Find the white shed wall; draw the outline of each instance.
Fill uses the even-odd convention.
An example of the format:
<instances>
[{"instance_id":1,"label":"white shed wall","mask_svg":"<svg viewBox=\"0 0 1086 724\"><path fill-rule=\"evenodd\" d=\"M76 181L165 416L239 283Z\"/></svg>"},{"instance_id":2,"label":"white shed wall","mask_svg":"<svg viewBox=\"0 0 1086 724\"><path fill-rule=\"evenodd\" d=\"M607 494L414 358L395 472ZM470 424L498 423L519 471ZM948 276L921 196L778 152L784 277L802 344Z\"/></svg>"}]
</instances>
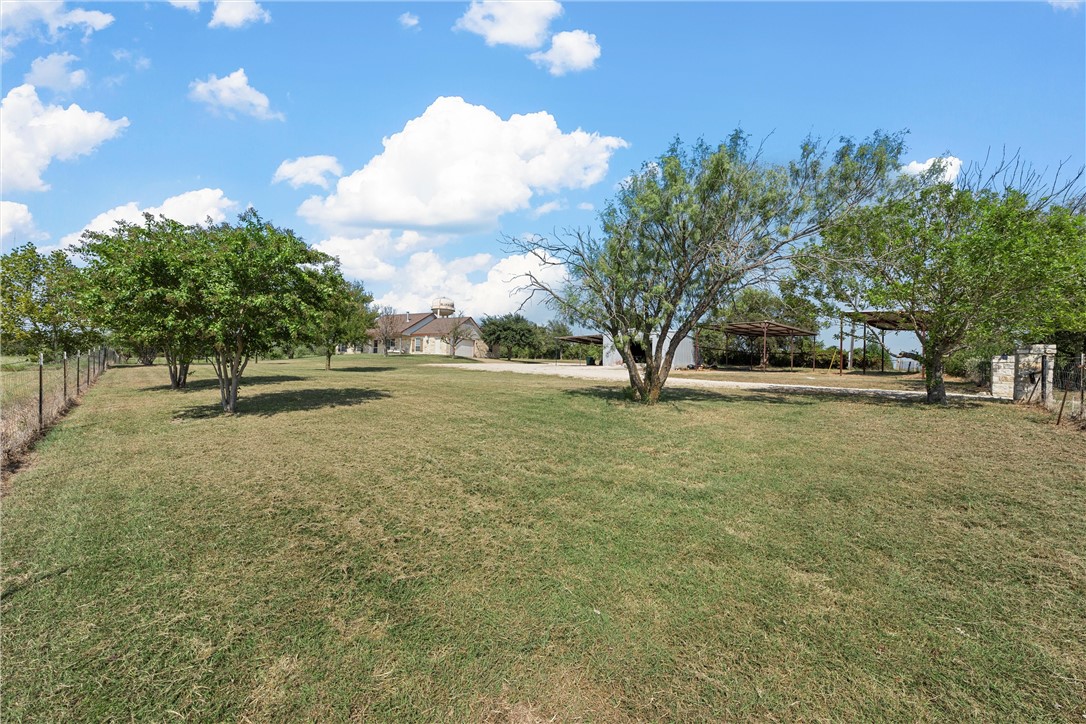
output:
<instances>
[{"instance_id":1,"label":"white shed wall","mask_svg":"<svg viewBox=\"0 0 1086 724\"><path fill-rule=\"evenodd\" d=\"M671 369L685 368L689 365L696 364L695 348L693 335L688 335L679 345L676 350ZM603 354L603 366L623 365L623 361L611 338L604 333ZM651 340L654 346L658 339L658 335L654 335Z\"/></svg>"}]
</instances>

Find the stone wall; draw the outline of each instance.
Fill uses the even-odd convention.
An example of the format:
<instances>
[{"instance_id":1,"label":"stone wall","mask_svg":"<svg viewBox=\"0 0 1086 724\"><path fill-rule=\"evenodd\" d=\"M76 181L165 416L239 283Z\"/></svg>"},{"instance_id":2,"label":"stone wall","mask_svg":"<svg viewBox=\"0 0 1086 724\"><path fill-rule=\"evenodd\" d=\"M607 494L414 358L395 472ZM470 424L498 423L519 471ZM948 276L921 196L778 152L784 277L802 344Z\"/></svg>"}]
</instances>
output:
<instances>
[{"instance_id":1,"label":"stone wall","mask_svg":"<svg viewBox=\"0 0 1086 724\"><path fill-rule=\"evenodd\" d=\"M1017 359L1016 355L1006 354L992 359L991 392L993 398L1013 400L1015 388L1015 369Z\"/></svg>"},{"instance_id":2,"label":"stone wall","mask_svg":"<svg viewBox=\"0 0 1086 724\"><path fill-rule=\"evenodd\" d=\"M1006 354L992 359L992 397L1035 403L1040 402L1051 404L1055 397L1053 393L1053 363L1056 352L1056 345L1033 345L1016 350L1014 356ZM1046 380L1040 380L1043 368L1046 368ZM1047 366L1042 362L1047 357Z\"/></svg>"}]
</instances>

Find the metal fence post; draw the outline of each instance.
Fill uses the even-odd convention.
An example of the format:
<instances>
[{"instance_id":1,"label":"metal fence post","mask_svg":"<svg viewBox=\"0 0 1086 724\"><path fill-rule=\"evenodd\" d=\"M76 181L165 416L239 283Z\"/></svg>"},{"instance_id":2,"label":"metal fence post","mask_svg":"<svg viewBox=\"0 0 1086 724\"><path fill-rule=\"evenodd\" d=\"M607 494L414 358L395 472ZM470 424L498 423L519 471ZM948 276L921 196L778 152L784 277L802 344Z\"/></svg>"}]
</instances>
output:
<instances>
[{"instance_id":1,"label":"metal fence post","mask_svg":"<svg viewBox=\"0 0 1086 724\"><path fill-rule=\"evenodd\" d=\"M91 357L89 349L88 351L88 363L86 371L86 387L90 388L89 387L90 383L91 365Z\"/></svg>"},{"instance_id":2,"label":"metal fence post","mask_svg":"<svg viewBox=\"0 0 1086 724\"><path fill-rule=\"evenodd\" d=\"M43 395L44 397L43 372L44 364L43 357L43 353L39 351L39 386L38 413L39 431L43 431Z\"/></svg>"},{"instance_id":3,"label":"metal fence post","mask_svg":"<svg viewBox=\"0 0 1086 724\"><path fill-rule=\"evenodd\" d=\"M1079 389L1080 393L1079 410L1080 419L1086 419L1086 383L1086 357L1086 353L1081 353L1079 360Z\"/></svg>"},{"instance_id":4,"label":"metal fence post","mask_svg":"<svg viewBox=\"0 0 1086 724\"><path fill-rule=\"evenodd\" d=\"M67 381L68 367L68 356L66 350L63 354L63 395L64 405L66 406L68 399L68 385Z\"/></svg>"},{"instance_id":5,"label":"metal fence post","mask_svg":"<svg viewBox=\"0 0 1086 724\"><path fill-rule=\"evenodd\" d=\"M80 375L81 371L80 367L81 357L81 350L77 350L77 364L75 377L76 385L76 396L78 397L80 390Z\"/></svg>"},{"instance_id":6,"label":"metal fence post","mask_svg":"<svg viewBox=\"0 0 1086 724\"><path fill-rule=\"evenodd\" d=\"M1042 403L1047 403L1048 399L1048 380L1047 380L1049 365L1048 354L1042 354L1041 359L1041 399Z\"/></svg>"}]
</instances>

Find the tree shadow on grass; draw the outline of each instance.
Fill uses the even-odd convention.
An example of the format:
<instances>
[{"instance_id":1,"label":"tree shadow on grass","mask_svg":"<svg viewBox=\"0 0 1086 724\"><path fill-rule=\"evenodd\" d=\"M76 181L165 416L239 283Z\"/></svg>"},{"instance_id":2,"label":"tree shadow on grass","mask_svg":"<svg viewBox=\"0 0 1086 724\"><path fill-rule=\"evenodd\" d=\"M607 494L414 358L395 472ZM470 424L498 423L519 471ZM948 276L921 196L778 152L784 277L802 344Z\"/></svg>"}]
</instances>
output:
<instances>
[{"instance_id":1,"label":"tree shadow on grass","mask_svg":"<svg viewBox=\"0 0 1086 724\"><path fill-rule=\"evenodd\" d=\"M684 402L743 403L800 405L812 405L824 402L844 401L859 404L901 407L970 409L979 407L989 402L950 397L945 405L928 405L923 397L893 392L879 391L860 392L827 388L817 391L802 387L791 388L787 387L776 388L771 391L757 389L744 392L726 389L665 387L661 395L660 404ZM606 386L595 386L566 390L565 394L584 397L591 397L611 402L636 404L622 387Z\"/></svg>"},{"instance_id":2,"label":"tree shadow on grass","mask_svg":"<svg viewBox=\"0 0 1086 724\"><path fill-rule=\"evenodd\" d=\"M359 388L332 389L324 388L311 388L260 393L253 395L246 395L243 387L239 392L237 415L267 417L282 413L329 408L356 406L368 402L387 398L391 396L388 391ZM181 411L174 416L174 420L192 420L216 417L224 414L220 404L194 406Z\"/></svg>"},{"instance_id":3,"label":"tree shadow on grass","mask_svg":"<svg viewBox=\"0 0 1086 724\"><path fill-rule=\"evenodd\" d=\"M405 369L403 367L383 366L357 366L337 367L333 365L332 369L324 371L339 372L359 372L363 373L376 372L385 372Z\"/></svg>"},{"instance_id":4,"label":"tree shadow on grass","mask_svg":"<svg viewBox=\"0 0 1086 724\"><path fill-rule=\"evenodd\" d=\"M244 375L240 378L242 387L253 385L276 384L276 383L305 381L311 378L289 375ZM189 380L183 391L199 391L211 389L218 389L218 381L216 377L212 377L196 380ZM141 391L171 390L170 384L165 384L142 388Z\"/></svg>"}]
</instances>

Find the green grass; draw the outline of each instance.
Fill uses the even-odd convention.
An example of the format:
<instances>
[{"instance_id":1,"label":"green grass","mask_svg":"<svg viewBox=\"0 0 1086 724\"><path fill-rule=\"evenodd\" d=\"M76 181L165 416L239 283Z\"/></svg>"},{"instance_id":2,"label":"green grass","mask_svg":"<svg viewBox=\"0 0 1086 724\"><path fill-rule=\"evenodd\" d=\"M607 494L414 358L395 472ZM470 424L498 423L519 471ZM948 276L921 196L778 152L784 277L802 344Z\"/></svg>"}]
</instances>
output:
<instances>
[{"instance_id":1,"label":"green grass","mask_svg":"<svg viewBox=\"0 0 1086 724\"><path fill-rule=\"evenodd\" d=\"M1053 427L1046 416L1012 405L973 402L937 407L866 398L675 390L651 410L624 402L620 389L575 380L427 367L434 358L337 357L327 373L322 360L262 361L245 372L238 416L221 416L210 368L196 367L188 393L164 390L164 368L113 369L38 447L36 464L13 478L3 502L2 701L5 720L551 720L1080 720L1086 712L1086 449L1082 434Z\"/></svg>"}]
</instances>

